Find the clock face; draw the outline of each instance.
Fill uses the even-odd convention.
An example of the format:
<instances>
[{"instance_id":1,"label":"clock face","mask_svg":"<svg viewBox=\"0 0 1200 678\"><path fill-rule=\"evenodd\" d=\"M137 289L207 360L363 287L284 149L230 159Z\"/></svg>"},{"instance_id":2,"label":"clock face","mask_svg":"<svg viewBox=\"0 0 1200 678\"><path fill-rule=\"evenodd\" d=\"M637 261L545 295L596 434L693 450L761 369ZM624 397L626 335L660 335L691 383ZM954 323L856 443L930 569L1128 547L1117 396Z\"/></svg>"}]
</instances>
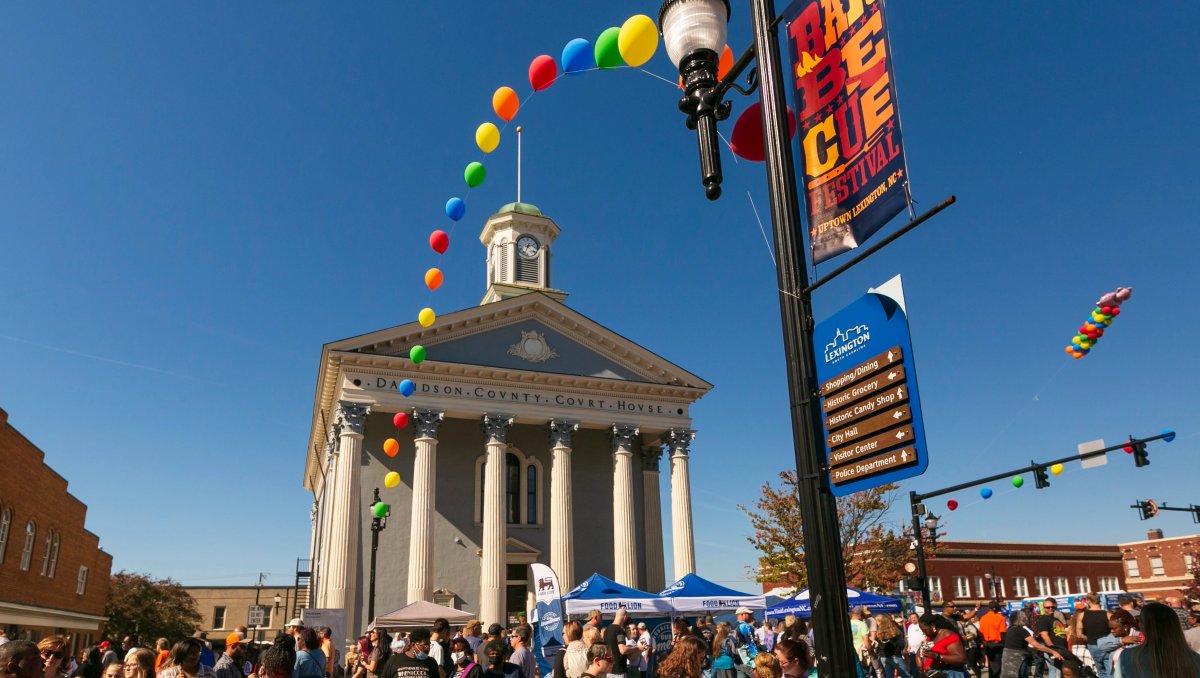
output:
<instances>
[{"instance_id":1,"label":"clock face","mask_svg":"<svg viewBox=\"0 0 1200 678\"><path fill-rule=\"evenodd\" d=\"M531 236L526 235L520 237L517 241L517 250L520 255L525 258L533 258L539 253L540 245L536 239Z\"/></svg>"}]
</instances>

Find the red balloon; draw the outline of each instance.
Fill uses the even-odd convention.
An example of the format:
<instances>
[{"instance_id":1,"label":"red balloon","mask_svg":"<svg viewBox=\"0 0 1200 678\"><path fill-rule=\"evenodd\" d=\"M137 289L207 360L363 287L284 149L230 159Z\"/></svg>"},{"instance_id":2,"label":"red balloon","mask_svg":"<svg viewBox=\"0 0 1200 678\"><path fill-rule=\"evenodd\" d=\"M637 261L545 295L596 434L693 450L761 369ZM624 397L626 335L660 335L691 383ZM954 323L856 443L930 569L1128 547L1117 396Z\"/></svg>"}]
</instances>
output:
<instances>
[{"instance_id":1,"label":"red balloon","mask_svg":"<svg viewBox=\"0 0 1200 678\"><path fill-rule=\"evenodd\" d=\"M754 103L741 114L735 124L730 139L730 148L739 157L755 162L761 162L765 160L765 151L760 107L760 103ZM789 106L788 113L789 139L794 136L796 127L795 117Z\"/></svg>"},{"instance_id":2,"label":"red balloon","mask_svg":"<svg viewBox=\"0 0 1200 678\"><path fill-rule=\"evenodd\" d=\"M1108 306L1104 306L1100 309L1102 314L1107 315L1112 315L1112 311L1113 307Z\"/></svg>"},{"instance_id":3,"label":"red balloon","mask_svg":"<svg viewBox=\"0 0 1200 678\"><path fill-rule=\"evenodd\" d=\"M958 507L958 501L952 499L947 502L947 506L950 511L955 511Z\"/></svg>"},{"instance_id":4,"label":"red balloon","mask_svg":"<svg viewBox=\"0 0 1200 678\"><path fill-rule=\"evenodd\" d=\"M533 60L529 68L529 80L532 86L535 91L540 91L545 89L552 85L558 74L557 63L553 57L546 55L540 55Z\"/></svg>"},{"instance_id":5,"label":"red balloon","mask_svg":"<svg viewBox=\"0 0 1200 678\"><path fill-rule=\"evenodd\" d=\"M439 254L444 254L449 246L449 237L444 231L436 230L431 233L429 240L429 243L432 249Z\"/></svg>"},{"instance_id":6,"label":"red balloon","mask_svg":"<svg viewBox=\"0 0 1200 678\"><path fill-rule=\"evenodd\" d=\"M403 412L398 412L394 415L393 422L396 428L401 429L407 427L409 420L409 416Z\"/></svg>"},{"instance_id":7,"label":"red balloon","mask_svg":"<svg viewBox=\"0 0 1200 678\"><path fill-rule=\"evenodd\" d=\"M1121 309L1118 307L1113 307L1110 314L1107 314L1114 317L1120 314Z\"/></svg>"}]
</instances>

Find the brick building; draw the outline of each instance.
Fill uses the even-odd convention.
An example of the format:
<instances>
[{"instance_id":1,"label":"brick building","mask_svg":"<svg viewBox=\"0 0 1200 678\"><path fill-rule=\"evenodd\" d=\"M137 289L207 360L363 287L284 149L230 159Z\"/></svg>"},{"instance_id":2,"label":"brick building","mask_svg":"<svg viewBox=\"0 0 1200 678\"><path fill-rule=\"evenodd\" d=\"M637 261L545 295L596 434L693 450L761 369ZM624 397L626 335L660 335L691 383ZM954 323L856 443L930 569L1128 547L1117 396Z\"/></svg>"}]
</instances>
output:
<instances>
[{"instance_id":1,"label":"brick building","mask_svg":"<svg viewBox=\"0 0 1200 678\"><path fill-rule=\"evenodd\" d=\"M935 557L926 561L933 601L952 600L969 605L985 602L994 596L1006 600L1038 596L1063 595L1093 591L1120 591L1125 583L1120 550L1114 545L1010 543L943 541Z\"/></svg>"},{"instance_id":2,"label":"brick building","mask_svg":"<svg viewBox=\"0 0 1200 678\"><path fill-rule=\"evenodd\" d=\"M99 548L99 538L85 528L86 506L68 492L68 482L45 463L43 452L8 423L8 414L0 408L0 456L6 470L0 476L0 625L13 640L19 638L35 640L50 634L68 635L74 651L97 640L105 619L103 615L108 592L112 557Z\"/></svg>"},{"instance_id":3,"label":"brick building","mask_svg":"<svg viewBox=\"0 0 1200 678\"><path fill-rule=\"evenodd\" d=\"M249 608L257 603L266 609L263 624L255 628L250 628L250 635L257 640L271 641L292 616L292 601L296 591L291 587L265 585L261 587L251 586L226 586L222 587L188 586L183 588L193 597L202 616L200 630L207 632L210 641L217 645L236 627L248 624Z\"/></svg>"},{"instance_id":4,"label":"brick building","mask_svg":"<svg viewBox=\"0 0 1200 678\"><path fill-rule=\"evenodd\" d=\"M1182 596L1195 579L1190 572L1193 560L1200 549L1200 534L1169 538L1165 538L1161 529L1148 530L1147 539L1118 544L1129 592L1144 594L1147 600L1172 596Z\"/></svg>"}]
</instances>

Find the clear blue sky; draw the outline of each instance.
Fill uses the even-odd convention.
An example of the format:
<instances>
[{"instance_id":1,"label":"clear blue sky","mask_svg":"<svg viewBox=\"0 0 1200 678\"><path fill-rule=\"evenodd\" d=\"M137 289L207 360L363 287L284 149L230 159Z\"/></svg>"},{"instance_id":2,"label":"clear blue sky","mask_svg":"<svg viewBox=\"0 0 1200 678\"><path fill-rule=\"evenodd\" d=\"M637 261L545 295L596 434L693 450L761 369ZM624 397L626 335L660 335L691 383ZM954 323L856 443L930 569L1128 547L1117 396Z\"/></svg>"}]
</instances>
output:
<instances>
[{"instance_id":1,"label":"clear blue sky","mask_svg":"<svg viewBox=\"0 0 1200 678\"><path fill-rule=\"evenodd\" d=\"M529 60L641 13L657 15L657 2L551 3L518 0L500 3L108 3L97 5L6 4L0 10L0 223L3 236L0 405L90 508L88 524L122 567L194 583L251 584L260 570L283 583L308 548L310 500L300 482L321 344L413 320L427 298L420 276L433 259L424 242L429 229L446 226L443 201L463 191L462 167L479 156L472 131L491 115L490 93L504 83L527 95ZM899 272L904 275L932 463L927 474L903 488L925 490L1075 451L1080 441L1178 429L1176 443L1151 447L1152 466L1136 470L1124 454L1097 470L1070 469L1047 490L1004 490L985 504L969 491L945 521L952 538L1114 543L1145 534L1128 503L1148 496L1174 504L1194 503L1197 435L1194 292L1196 111L1194 33L1196 5L1102 3L1087 7L1024 3L892 3L889 16L910 174L920 209L954 193L960 203L817 294L818 320ZM736 509L792 461L774 271L747 193L767 219L763 168L725 156L726 195L714 204L702 197L694 139L675 107L677 89L643 73L627 69L564 79L532 99L517 119L525 128L524 196L560 223L554 277L573 307L716 384L695 409L694 505L700 574L736 585L756 556L745 540L749 522ZM483 250L474 237L487 214L515 197L515 151L510 133L489 161L490 180L470 195L468 213L443 264L448 281L432 300L441 312L474 305L484 290ZM1119 285L1134 286L1134 298L1090 356L1072 362L1062 349L1100 294ZM749 43L748 6L735 1L730 40L738 53ZM1165 514L1153 523L1172 535L1196 531L1186 514ZM675 79L662 48L645 69Z\"/></svg>"}]
</instances>

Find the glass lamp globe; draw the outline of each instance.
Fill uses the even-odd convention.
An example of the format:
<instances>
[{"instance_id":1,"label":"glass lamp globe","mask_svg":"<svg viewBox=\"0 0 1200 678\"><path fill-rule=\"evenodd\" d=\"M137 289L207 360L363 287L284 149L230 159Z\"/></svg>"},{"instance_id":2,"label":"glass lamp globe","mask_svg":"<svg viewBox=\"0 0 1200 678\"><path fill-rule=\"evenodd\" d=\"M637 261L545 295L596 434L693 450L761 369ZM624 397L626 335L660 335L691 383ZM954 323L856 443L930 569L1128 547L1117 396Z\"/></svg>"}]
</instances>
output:
<instances>
[{"instance_id":1,"label":"glass lamp globe","mask_svg":"<svg viewBox=\"0 0 1200 678\"><path fill-rule=\"evenodd\" d=\"M660 10L658 23L669 58L678 68L685 57L698 50L709 50L719 55L726 45L730 6L728 0L666 0Z\"/></svg>"}]
</instances>

